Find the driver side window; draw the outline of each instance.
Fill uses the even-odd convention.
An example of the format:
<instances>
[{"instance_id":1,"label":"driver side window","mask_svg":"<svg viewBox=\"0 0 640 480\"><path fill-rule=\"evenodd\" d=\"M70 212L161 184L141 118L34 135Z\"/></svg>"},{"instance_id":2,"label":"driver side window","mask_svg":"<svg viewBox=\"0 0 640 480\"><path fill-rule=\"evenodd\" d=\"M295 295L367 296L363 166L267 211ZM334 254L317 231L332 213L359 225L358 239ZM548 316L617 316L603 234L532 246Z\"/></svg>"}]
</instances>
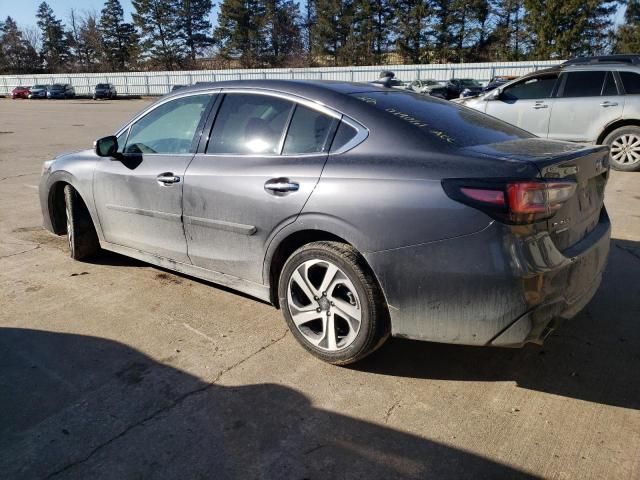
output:
<instances>
[{"instance_id":1,"label":"driver side window","mask_svg":"<svg viewBox=\"0 0 640 480\"><path fill-rule=\"evenodd\" d=\"M170 101L156 108L140 119L130 127L130 133L123 153L179 154L192 153L192 144L194 136L203 114L211 98L210 94L183 97Z\"/></svg>"},{"instance_id":2,"label":"driver side window","mask_svg":"<svg viewBox=\"0 0 640 480\"><path fill-rule=\"evenodd\" d=\"M503 90L501 97L502 100L512 101L521 100L531 100L549 98L551 95L558 76L556 75L547 75L547 76L531 78Z\"/></svg>"}]
</instances>

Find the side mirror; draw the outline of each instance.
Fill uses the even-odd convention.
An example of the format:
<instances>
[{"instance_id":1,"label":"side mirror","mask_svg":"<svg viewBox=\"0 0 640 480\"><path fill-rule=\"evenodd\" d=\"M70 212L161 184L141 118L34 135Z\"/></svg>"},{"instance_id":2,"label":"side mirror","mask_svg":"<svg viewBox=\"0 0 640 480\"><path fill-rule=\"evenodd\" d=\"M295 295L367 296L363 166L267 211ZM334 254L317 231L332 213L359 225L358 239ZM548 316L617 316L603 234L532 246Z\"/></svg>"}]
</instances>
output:
<instances>
[{"instance_id":1,"label":"side mirror","mask_svg":"<svg viewBox=\"0 0 640 480\"><path fill-rule=\"evenodd\" d=\"M118 146L117 137L113 136L109 136L98 139L94 143L94 149L97 156L104 157L111 157L118 158Z\"/></svg>"},{"instance_id":2,"label":"side mirror","mask_svg":"<svg viewBox=\"0 0 640 480\"><path fill-rule=\"evenodd\" d=\"M494 100L498 100L500 97L502 93L502 89L501 88L497 88L485 95L485 100L489 101Z\"/></svg>"}]
</instances>

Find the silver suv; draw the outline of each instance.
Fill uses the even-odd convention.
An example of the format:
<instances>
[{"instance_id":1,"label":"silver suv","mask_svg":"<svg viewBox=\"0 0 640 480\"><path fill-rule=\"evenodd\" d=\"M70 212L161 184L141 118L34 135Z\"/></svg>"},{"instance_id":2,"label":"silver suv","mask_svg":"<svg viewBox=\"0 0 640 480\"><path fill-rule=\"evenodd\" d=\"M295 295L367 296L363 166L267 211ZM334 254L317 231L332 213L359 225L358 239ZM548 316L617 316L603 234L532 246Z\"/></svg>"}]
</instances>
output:
<instances>
[{"instance_id":1,"label":"silver suv","mask_svg":"<svg viewBox=\"0 0 640 480\"><path fill-rule=\"evenodd\" d=\"M482 111L544 138L609 145L611 150L611 166L617 170L640 171L640 56L610 56L574 59L559 66L531 73L485 94L462 101L466 106Z\"/></svg>"}]
</instances>

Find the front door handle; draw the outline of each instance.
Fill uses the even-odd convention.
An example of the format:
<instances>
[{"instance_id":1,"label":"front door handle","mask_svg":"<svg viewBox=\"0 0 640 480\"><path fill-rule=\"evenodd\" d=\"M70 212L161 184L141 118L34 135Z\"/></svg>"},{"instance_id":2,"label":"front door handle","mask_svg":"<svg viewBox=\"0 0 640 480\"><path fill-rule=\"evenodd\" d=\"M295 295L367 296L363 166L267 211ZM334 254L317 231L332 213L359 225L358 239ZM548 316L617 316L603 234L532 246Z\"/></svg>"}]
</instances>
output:
<instances>
[{"instance_id":1,"label":"front door handle","mask_svg":"<svg viewBox=\"0 0 640 480\"><path fill-rule=\"evenodd\" d=\"M543 103L537 103L532 107L535 109L544 109L548 108L548 105Z\"/></svg>"},{"instance_id":2,"label":"front door handle","mask_svg":"<svg viewBox=\"0 0 640 480\"><path fill-rule=\"evenodd\" d=\"M606 102L600 103L601 108L602 107L609 107L618 106L618 103L616 102L604 101Z\"/></svg>"},{"instance_id":3,"label":"front door handle","mask_svg":"<svg viewBox=\"0 0 640 480\"><path fill-rule=\"evenodd\" d=\"M169 172L165 172L157 176L157 181L162 185L169 185L174 184L180 182L180 177L173 174L173 173Z\"/></svg>"},{"instance_id":4,"label":"front door handle","mask_svg":"<svg viewBox=\"0 0 640 480\"><path fill-rule=\"evenodd\" d=\"M275 178L268 180L264 185L264 189L269 193L276 194L285 194L299 190L299 183L291 181L287 178Z\"/></svg>"}]
</instances>

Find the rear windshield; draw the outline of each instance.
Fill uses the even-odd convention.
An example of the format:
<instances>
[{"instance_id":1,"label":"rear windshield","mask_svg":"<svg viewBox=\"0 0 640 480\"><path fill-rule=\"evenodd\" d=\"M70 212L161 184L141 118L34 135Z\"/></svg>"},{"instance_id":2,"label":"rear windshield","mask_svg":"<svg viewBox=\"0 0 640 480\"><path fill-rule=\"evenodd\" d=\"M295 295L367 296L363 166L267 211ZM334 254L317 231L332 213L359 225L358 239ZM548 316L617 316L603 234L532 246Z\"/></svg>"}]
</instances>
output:
<instances>
[{"instance_id":1,"label":"rear windshield","mask_svg":"<svg viewBox=\"0 0 640 480\"><path fill-rule=\"evenodd\" d=\"M488 144L524 138L531 138L533 135L507 123L485 114L460 105L407 91L386 91L384 92L370 92L353 94L353 96L369 104L414 126L426 134L436 145L440 144L462 148L475 145Z\"/></svg>"},{"instance_id":2,"label":"rear windshield","mask_svg":"<svg viewBox=\"0 0 640 480\"><path fill-rule=\"evenodd\" d=\"M64 86L60 84L55 84L50 87L51 90L60 90L64 88Z\"/></svg>"}]
</instances>

